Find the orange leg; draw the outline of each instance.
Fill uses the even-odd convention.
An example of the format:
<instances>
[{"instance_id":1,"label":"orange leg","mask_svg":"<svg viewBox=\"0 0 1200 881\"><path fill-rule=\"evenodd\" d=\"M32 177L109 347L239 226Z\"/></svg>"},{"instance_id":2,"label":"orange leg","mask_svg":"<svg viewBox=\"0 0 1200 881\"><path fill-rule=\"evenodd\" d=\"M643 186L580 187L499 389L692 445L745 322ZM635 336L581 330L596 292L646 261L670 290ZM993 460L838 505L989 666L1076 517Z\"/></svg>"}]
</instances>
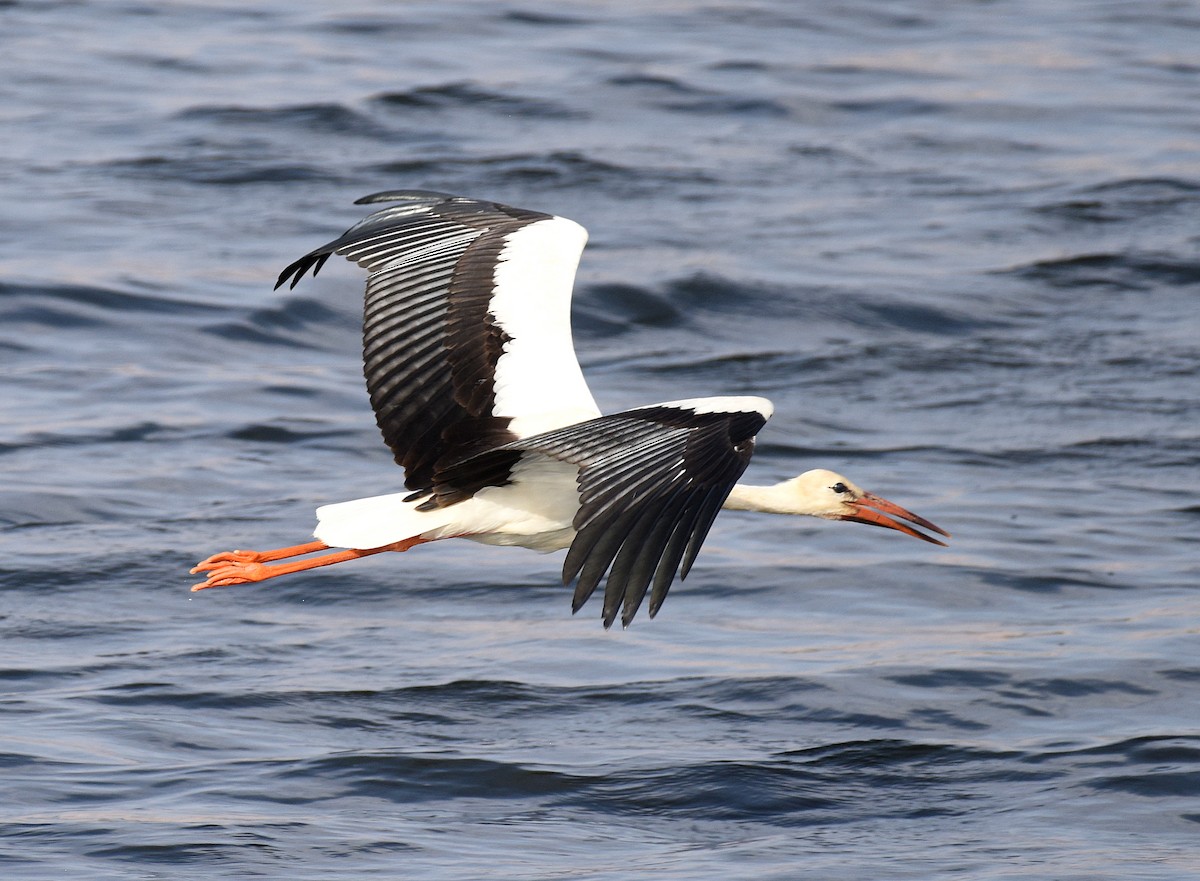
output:
<instances>
[{"instance_id":1,"label":"orange leg","mask_svg":"<svg viewBox=\"0 0 1200 881\"><path fill-rule=\"evenodd\" d=\"M222 552L211 556L193 568L190 573L207 572L207 581L191 586L193 591L222 586L258 582L283 575L338 563L387 551L402 552L429 540L417 537L378 548L368 549L348 549L285 563L265 565L269 561L285 559L328 549L328 545L318 541L263 552L247 551Z\"/></svg>"}]
</instances>

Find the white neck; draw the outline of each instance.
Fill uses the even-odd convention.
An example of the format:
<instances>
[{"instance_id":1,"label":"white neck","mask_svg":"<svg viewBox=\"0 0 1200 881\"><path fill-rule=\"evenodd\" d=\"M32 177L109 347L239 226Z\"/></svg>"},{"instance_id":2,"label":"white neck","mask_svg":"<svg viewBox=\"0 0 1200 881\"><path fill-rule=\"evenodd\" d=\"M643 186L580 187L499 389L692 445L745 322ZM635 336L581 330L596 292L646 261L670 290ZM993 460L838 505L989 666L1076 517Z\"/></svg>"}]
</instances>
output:
<instances>
[{"instance_id":1,"label":"white neck","mask_svg":"<svg viewBox=\"0 0 1200 881\"><path fill-rule=\"evenodd\" d=\"M801 513L796 510L796 499L786 482L769 486L759 486L736 484L723 505L724 509L733 510L754 511L770 513Z\"/></svg>"}]
</instances>

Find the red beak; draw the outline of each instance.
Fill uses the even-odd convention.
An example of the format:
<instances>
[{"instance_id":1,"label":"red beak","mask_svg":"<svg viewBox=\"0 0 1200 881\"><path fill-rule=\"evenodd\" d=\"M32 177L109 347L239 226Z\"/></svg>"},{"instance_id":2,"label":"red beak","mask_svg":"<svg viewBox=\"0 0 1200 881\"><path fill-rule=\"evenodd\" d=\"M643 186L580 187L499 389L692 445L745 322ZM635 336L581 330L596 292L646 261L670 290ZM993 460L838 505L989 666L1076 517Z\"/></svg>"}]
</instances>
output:
<instances>
[{"instance_id":1,"label":"red beak","mask_svg":"<svg viewBox=\"0 0 1200 881\"><path fill-rule=\"evenodd\" d=\"M869 493L865 493L862 498L849 503L855 508L855 514L843 515L840 519L893 529L930 543L946 546L945 542L920 532L908 525L892 518L898 518L949 538L949 533L926 520L889 501Z\"/></svg>"}]
</instances>

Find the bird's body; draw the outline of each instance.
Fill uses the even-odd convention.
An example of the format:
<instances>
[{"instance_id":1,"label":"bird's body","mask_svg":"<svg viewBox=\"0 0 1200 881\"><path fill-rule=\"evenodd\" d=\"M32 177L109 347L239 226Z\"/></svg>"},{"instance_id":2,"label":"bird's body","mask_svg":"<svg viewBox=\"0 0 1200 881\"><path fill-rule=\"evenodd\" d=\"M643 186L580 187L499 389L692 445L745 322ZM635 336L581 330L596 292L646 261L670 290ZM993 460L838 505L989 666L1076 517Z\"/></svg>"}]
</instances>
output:
<instances>
[{"instance_id":1,"label":"bird's body","mask_svg":"<svg viewBox=\"0 0 1200 881\"><path fill-rule=\"evenodd\" d=\"M755 437L772 413L771 402L759 397L717 397L674 401L602 416L582 375L570 337L570 293L587 232L564 218L426 191L395 191L368 197L360 202L395 202L284 269L278 282L296 284L310 267L315 274L332 253L342 254L369 270L364 313L364 374L379 427L398 464L405 468L405 491L319 507L315 542L266 552L233 551L213 555L193 569L209 573L197 589L250 582L388 550L403 551L423 542L459 537L494 545L515 545L545 552L568 548L563 581L577 579L574 608L579 608L607 573L603 621L629 623L649 589L651 617L657 612L675 576L685 577L721 507L869 522L941 544L888 514L944 535L935 525L866 492L833 472L818 470L767 488L737 484L752 455ZM332 548L345 550L314 557L303 556Z\"/></svg>"}]
</instances>

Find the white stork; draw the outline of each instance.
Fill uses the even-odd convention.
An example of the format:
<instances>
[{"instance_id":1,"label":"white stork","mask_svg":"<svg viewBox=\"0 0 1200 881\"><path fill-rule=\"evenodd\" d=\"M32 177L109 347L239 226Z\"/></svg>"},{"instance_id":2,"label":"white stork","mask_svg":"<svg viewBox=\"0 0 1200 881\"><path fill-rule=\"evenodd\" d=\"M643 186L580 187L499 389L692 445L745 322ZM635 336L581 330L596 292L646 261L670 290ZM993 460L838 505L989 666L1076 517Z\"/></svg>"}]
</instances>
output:
<instances>
[{"instance_id":1,"label":"white stork","mask_svg":"<svg viewBox=\"0 0 1200 881\"><path fill-rule=\"evenodd\" d=\"M564 584L577 578L572 611L580 609L607 572L602 615L607 629L619 613L627 627L649 589L649 615L656 615L676 574L685 578L720 508L853 521L887 527L935 544L943 543L894 518L949 537L935 525L829 471L814 470L770 487L737 484L753 453L755 437L773 411L772 403L761 397L714 397L661 403L605 416L597 408L574 353L570 325L570 299L576 267L588 234L579 224L562 217L428 191L388 191L365 197L355 204L395 203L366 217L338 238L284 268L276 286L296 284L310 268L314 276L333 253L341 254L367 270L364 328L364 369L369 395L383 439L405 471L405 491L318 507L314 542L269 551L216 553L191 570L208 574L193 590L252 582L451 537L548 551L569 548L563 568Z\"/></svg>"}]
</instances>

